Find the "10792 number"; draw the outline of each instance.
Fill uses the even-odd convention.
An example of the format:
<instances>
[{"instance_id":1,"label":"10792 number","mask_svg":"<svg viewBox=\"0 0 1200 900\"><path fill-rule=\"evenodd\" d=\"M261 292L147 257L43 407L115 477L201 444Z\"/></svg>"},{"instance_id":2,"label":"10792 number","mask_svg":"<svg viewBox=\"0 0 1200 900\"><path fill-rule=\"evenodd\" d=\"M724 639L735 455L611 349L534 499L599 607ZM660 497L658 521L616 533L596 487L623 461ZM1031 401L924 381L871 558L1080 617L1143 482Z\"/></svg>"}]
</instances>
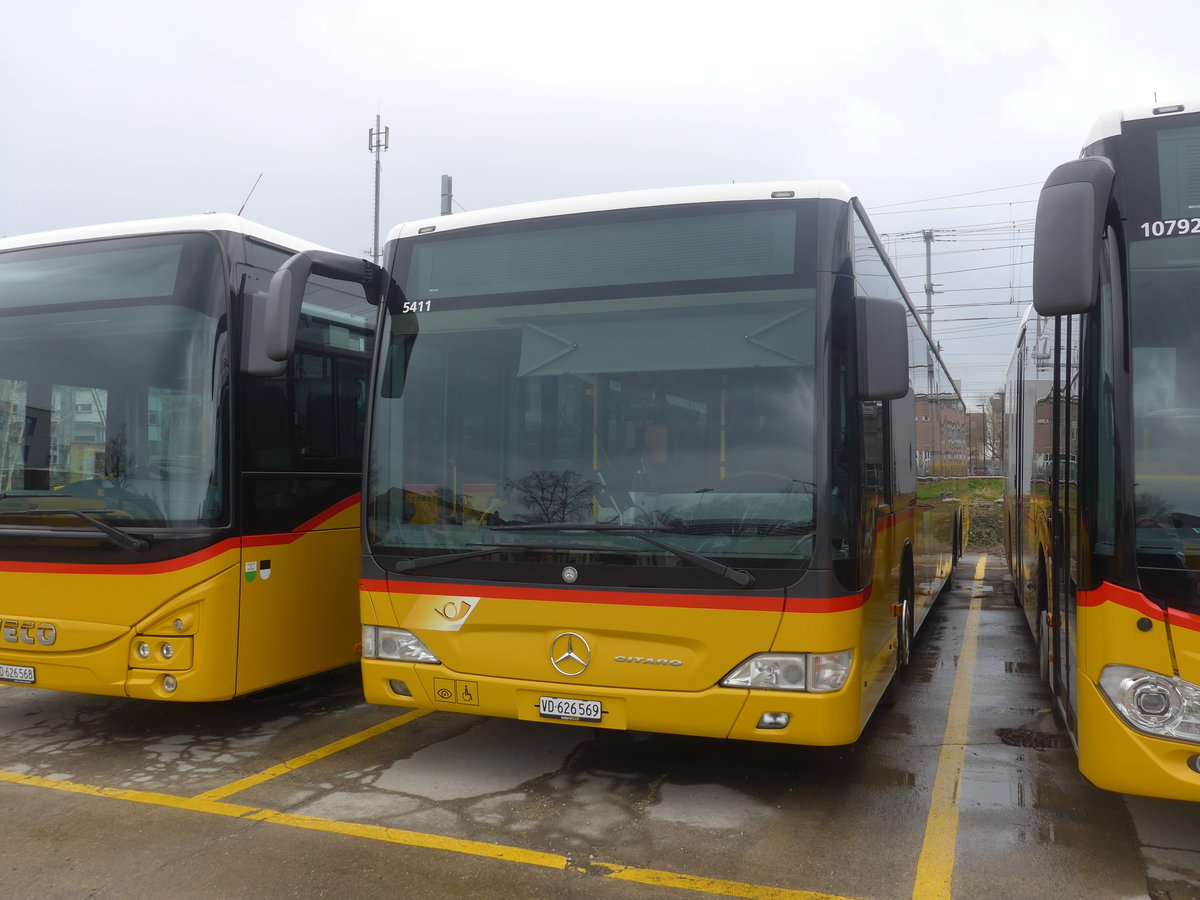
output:
<instances>
[{"instance_id":1,"label":"10792 number","mask_svg":"<svg viewBox=\"0 0 1200 900\"><path fill-rule=\"evenodd\" d=\"M1143 233L1143 237L1153 238L1177 235L1200 234L1200 217L1160 220L1144 222L1139 226Z\"/></svg>"}]
</instances>

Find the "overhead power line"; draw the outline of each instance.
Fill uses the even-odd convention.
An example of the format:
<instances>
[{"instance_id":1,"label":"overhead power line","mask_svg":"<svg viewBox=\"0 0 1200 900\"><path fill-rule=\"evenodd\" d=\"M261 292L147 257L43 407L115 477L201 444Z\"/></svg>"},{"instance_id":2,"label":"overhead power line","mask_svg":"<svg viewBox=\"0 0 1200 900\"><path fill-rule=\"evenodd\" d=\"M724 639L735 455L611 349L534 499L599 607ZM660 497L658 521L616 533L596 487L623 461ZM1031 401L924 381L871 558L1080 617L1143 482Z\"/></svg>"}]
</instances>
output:
<instances>
[{"instance_id":1,"label":"overhead power line","mask_svg":"<svg viewBox=\"0 0 1200 900\"><path fill-rule=\"evenodd\" d=\"M887 209L892 207L944 200L1009 190L1013 190L1042 185L1044 180L1011 186L994 188L928 198L922 200L906 201L874 207L876 209Z\"/></svg>"},{"instance_id":2,"label":"overhead power line","mask_svg":"<svg viewBox=\"0 0 1200 900\"><path fill-rule=\"evenodd\" d=\"M931 207L909 210L890 210L881 212L874 210L869 211L872 217L887 215L912 214L941 211L948 211L964 209L970 209L1036 203L1036 199L1021 200L980 204L973 204L957 206L937 207Z\"/></svg>"}]
</instances>

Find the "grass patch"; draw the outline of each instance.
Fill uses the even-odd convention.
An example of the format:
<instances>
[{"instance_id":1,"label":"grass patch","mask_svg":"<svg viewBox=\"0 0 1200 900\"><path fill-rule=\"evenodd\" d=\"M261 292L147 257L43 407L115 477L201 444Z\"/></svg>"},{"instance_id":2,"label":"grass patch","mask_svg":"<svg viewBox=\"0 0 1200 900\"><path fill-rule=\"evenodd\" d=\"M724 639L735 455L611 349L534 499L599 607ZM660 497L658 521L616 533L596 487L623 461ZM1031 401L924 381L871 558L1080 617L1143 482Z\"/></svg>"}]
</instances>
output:
<instances>
[{"instance_id":1,"label":"grass patch","mask_svg":"<svg viewBox=\"0 0 1200 900\"><path fill-rule=\"evenodd\" d=\"M993 488L990 484L984 486L984 490L978 493L972 491L969 501L969 531L967 549L973 551L994 553L1003 552L1005 521L1003 498L1003 480L997 480L999 493L994 500L991 496Z\"/></svg>"},{"instance_id":2,"label":"grass patch","mask_svg":"<svg viewBox=\"0 0 1200 900\"><path fill-rule=\"evenodd\" d=\"M999 477L993 478L969 478L968 483L968 493L970 501L983 500L999 500L1003 498L1004 492L1004 479Z\"/></svg>"}]
</instances>

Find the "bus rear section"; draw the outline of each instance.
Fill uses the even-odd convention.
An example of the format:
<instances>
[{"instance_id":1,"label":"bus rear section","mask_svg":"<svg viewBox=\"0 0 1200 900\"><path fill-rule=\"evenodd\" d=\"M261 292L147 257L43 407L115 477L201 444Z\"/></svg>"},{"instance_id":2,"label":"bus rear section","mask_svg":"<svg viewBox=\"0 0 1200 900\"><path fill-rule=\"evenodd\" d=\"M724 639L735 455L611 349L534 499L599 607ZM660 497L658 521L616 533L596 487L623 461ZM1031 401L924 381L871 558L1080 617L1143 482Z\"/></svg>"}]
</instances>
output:
<instances>
[{"instance_id":1,"label":"bus rear section","mask_svg":"<svg viewBox=\"0 0 1200 900\"><path fill-rule=\"evenodd\" d=\"M229 215L109 225L0 242L0 598L0 683L151 699L218 700L354 662L357 637L357 565L362 432L371 331L360 317L367 300L314 283L307 308L289 324L294 343L266 359L258 329L268 281L293 252L309 245Z\"/></svg>"}]
</instances>

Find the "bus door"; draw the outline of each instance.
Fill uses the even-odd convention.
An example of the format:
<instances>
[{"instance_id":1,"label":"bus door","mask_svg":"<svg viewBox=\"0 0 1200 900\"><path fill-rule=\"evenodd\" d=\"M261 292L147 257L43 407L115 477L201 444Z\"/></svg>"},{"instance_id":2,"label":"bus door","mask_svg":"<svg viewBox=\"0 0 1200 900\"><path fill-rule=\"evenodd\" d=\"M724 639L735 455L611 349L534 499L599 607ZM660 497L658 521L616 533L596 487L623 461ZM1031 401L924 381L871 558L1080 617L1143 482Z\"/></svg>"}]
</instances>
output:
<instances>
[{"instance_id":1,"label":"bus door","mask_svg":"<svg viewBox=\"0 0 1200 900\"><path fill-rule=\"evenodd\" d=\"M358 634L358 569L360 548L358 506L371 335L365 322L366 302L360 291L330 289L322 279L311 279L297 327L295 352L280 375L243 375L237 398L241 428L240 481L243 538L236 692L243 693L353 662ZM238 274L244 295L265 291L271 272L239 265Z\"/></svg>"},{"instance_id":2,"label":"bus door","mask_svg":"<svg viewBox=\"0 0 1200 900\"><path fill-rule=\"evenodd\" d=\"M1012 544L1011 548L1012 572L1016 597L1021 605L1026 605L1027 575L1025 556L1026 522L1028 515L1028 486L1025 469L1025 453L1026 429L1033 424L1026 421L1025 366L1027 333L1022 335L1016 351L1016 387L1012 395L1013 407L1011 415L1012 432L1008 437L1008 458L1013 461L1012 482L1012 504L1010 530Z\"/></svg>"},{"instance_id":3,"label":"bus door","mask_svg":"<svg viewBox=\"0 0 1200 900\"><path fill-rule=\"evenodd\" d=\"M1076 608L1080 570L1080 529L1077 466L1079 445L1080 373L1079 316L1063 316L1055 321L1055 383L1061 387L1055 393L1053 405L1053 449L1051 479L1053 546L1051 629L1054 679L1067 721L1074 722L1076 706Z\"/></svg>"}]
</instances>

